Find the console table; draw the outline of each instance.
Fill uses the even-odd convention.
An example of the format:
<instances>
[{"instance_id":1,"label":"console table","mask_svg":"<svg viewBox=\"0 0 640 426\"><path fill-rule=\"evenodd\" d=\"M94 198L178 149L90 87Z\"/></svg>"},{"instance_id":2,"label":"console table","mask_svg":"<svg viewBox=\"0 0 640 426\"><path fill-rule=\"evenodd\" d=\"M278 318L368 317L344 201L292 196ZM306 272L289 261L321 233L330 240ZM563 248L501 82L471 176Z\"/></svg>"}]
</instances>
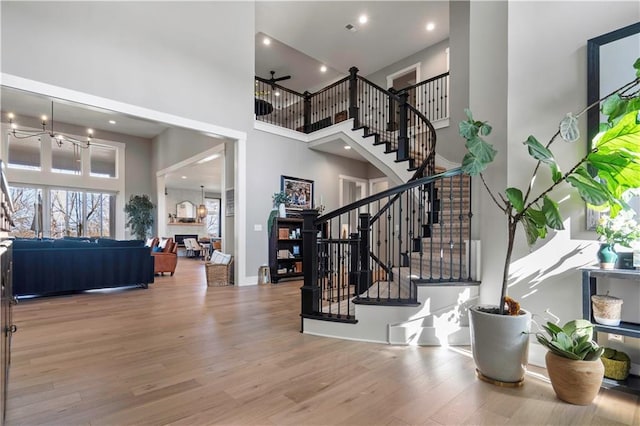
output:
<instances>
[{"instance_id":1,"label":"console table","mask_svg":"<svg viewBox=\"0 0 640 426\"><path fill-rule=\"evenodd\" d=\"M636 338L640 338L640 323L621 321L619 326L611 326L596 323L593 317L591 301L591 296L597 294L597 279L600 278L630 280L640 283L640 270L636 270L618 269L608 270L593 268L581 268L582 274L582 292L583 318L591 321L594 325L594 331L621 335ZM604 387L615 388L633 393L640 394L640 376L631 375L624 381L618 381L605 378L603 384Z\"/></svg>"}]
</instances>

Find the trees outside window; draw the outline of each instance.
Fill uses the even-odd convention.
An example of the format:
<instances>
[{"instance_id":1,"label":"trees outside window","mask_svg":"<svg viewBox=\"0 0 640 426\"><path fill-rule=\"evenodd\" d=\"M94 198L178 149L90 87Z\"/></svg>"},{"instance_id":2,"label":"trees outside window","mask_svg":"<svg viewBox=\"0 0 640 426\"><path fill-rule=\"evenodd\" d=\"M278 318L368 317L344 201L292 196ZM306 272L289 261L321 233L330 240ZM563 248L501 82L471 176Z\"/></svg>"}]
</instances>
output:
<instances>
[{"instance_id":1,"label":"trees outside window","mask_svg":"<svg viewBox=\"0 0 640 426\"><path fill-rule=\"evenodd\" d=\"M214 237L220 237L220 214L221 198L205 198L205 203L208 213L206 219L207 235Z\"/></svg>"},{"instance_id":2,"label":"trees outside window","mask_svg":"<svg viewBox=\"0 0 640 426\"><path fill-rule=\"evenodd\" d=\"M38 231L42 232L42 225L39 230L37 227L43 224L38 222L36 215L38 200L41 200L41 190L37 188L21 187L11 187L10 192L14 211L12 215L14 226L10 234L15 237L30 238L36 237Z\"/></svg>"},{"instance_id":3,"label":"trees outside window","mask_svg":"<svg viewBox=\"0 0 640 426\"><path fill-rule=\"evenodd\" d=\"M10 234L14 236L30 238L38 236L42 237L61 238L65 236L109 237L114 235L114 221L115 195L106 193L77 191L72 190L22 187L10 187L14 210L13 219L15 224Z\"/></svg>"}]
</instances>

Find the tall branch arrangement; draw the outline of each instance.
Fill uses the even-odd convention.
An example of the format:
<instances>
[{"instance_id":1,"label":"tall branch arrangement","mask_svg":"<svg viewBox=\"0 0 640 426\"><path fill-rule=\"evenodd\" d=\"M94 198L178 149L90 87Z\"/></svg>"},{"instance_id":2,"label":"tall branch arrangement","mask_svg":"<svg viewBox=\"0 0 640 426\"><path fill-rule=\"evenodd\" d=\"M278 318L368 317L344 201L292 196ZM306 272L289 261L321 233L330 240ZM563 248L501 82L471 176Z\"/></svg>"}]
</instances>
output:
<instances>
[{"instance_id":1,"label":"tall branch arrangement","mask_svg":"<svg viewBox=\"0 0 640 426\"><path fill-rule=\"evenodd\" d=\"M532 135L524 143L530 156L537 161L527 188L523 191L514 187L507 187L503 193L490 188L482 174L498 153L493 146L482 139L491 133L492 128L488 123L474 120L471 111L465 110L468 119L459 124L459 133L466 141L465 145L467 150L462 163L462 171L471 176L479 176L492 201L507 216L508 236L502 281L501 297L499 305L500 314L504 314L510 265L518 223L524 227L529 245L533 244L540 238L545 238L550 230L563 230L563 219L556 203L548 195L561 184L569 183L588 204L610 209L612 218L621 210L629 208L622 197L626 190L640 187L640 57L634 63L636 79L630 82L586 108L576 115L568 114L561 122L558 130L544 146ZM600 131L591 143L591 150L564 174L549 147L559 138L572 143L579 139L578 118L585 112L598 106L603 114L608 117L607 122L600 125ZM551 183L537 195L532 194L533 184L542 165L548 166L551 173Z\"/></svg>"}]
</instances>

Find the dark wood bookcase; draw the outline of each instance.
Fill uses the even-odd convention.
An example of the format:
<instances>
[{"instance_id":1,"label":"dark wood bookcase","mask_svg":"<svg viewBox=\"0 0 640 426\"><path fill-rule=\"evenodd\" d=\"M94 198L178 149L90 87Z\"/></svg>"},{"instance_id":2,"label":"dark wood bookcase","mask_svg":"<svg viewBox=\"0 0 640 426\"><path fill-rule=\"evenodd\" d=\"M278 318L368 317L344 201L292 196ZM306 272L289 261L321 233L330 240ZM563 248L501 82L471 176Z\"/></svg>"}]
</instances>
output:
<instances>
[{"instance_id":1,"label":"dark wood bookcase","mask_svg":"<svg viewBox=\"0 0 640 426\"><path fill-rule=\"evenodd\" d=\"M269 238L269 264L272 282L277 283L280 279L289 278L295 278L299 279L303 276L302 245L302 228L303 220L300 218L275 218Z\"/></svg>"}]
</instances>

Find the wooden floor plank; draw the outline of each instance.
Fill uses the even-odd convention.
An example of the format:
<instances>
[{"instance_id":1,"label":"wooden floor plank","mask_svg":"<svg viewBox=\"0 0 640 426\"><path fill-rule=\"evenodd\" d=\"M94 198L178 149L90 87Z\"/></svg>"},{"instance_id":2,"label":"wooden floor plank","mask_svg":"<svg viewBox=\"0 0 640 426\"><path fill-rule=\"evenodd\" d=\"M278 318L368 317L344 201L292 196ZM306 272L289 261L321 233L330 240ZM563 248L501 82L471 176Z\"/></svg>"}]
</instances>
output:
<instances>
[{"instance_id":1,"label":"wooden floor plank","mask_svg":"<svg viewBox=\"0 0 640 426\"><path fill-rule=\"evenodd\" d=\"M7 416L7 425L168 425L259 425L282 424L309 425L321 424L364 425L531 424L582 425L639 424L640 416L638 396L603 389L592 406L581 407L559 402L547 380L531 376L520 389L499 388L477 380L468 351L438 347L403 347L323 338L299 333L300 282L283 281L276 285L245 287L206 287L203 262L181 258L175 275L160 277L146 290L136 288L21 301L14 309L14 320L20 331L14 335Z\"/></svg>"}]
</instances>

